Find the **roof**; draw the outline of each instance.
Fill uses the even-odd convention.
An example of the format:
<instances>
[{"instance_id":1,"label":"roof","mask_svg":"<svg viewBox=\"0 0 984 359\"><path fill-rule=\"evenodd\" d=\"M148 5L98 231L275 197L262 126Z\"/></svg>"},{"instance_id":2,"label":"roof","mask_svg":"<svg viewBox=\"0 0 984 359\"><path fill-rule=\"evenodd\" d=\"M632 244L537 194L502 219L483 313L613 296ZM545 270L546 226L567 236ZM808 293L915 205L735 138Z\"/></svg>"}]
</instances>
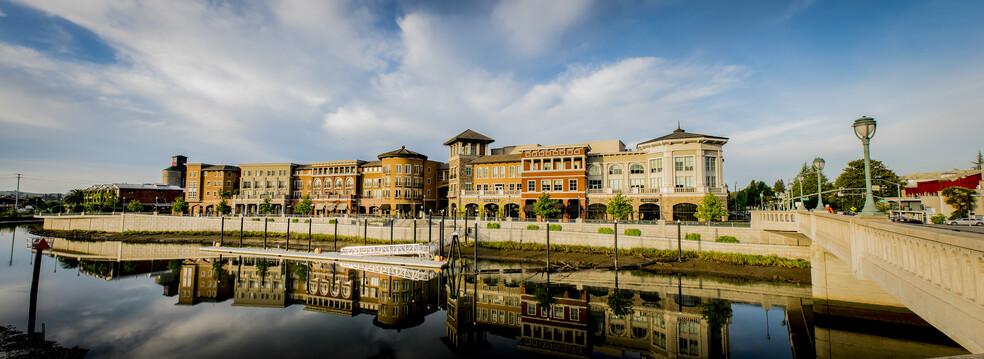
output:
<instances>
[{"instance_id":1,"label":"roof","mask_svg":"<svg viewBox=\"0 0 984 359\"><path fill-rule=\"evenodd\" d=\"M438 170L449 170L450 168L450 164L441 162L438 166Z\"/></svg>"},{"instance_id":2,"label":"roof","mask_svg":"<svg viewBox=\"0 0 984 359\"><path fill-rule=\"evenodd\" d=\"M900 176L904 179L912 181L941 180L952 180L972 176L976 174L980 174L981 170L972 169L968 170L955 170L950 171L932 172L908 174L909 175Z\"/></svg>"},{"instance_id":3,"label":"roof","mask_svg":"<svg viewBox=\"0 0 984 359\"><path fill-rule=\"evenodd\" d=\"M504 155L494 155L484 156L472 161L472 164L495 163L510 162L517 162L521 161L521 154L506 154Z\"/></svg>"},{"instance_id":4,"label":"roof","mask_svg":"<svg viewBox=\"0 0 984 359\"><path fill-rule=\"evenodd\" d=\"M364 167L368 167L381 166L381 161L366 161L368 162L364 162L363 165Z\"/></svg>"},{"instance_id":5,"label":"roof","mask_svg":"<svg viewBox=\"0 0 984 359\"><path fill-rule=\"evenodd\" d=\"M235 166L227 165L210 165L202 168L203 172L204 170L211 171L239 171L239 167Z\"/></svg>"},{"instance_id":6,"label":"roof","mask_svg":"<svg viewBox=\"0 0 984 359\"><path fill-rule=\"evenodd\" d=\"M728 138L724 137L706 135L702 134L692 133L688 133L684 130L681 129L678 124L678 128L671 133L651 140L640 143L639 145L642 145L654 142L669 140L685 139L698 138L706 138L724 140L728 140Z\"/></svg>"},{"instance_id":7,"label":"roof","mask_svg":"<svg viewBox=\"0 0 984 359\"><path fill-rule=\"evenodd\" d=\"M400 149L388 152L378 155L378 157L380 160L384 158L393 157L407 157L420 158L426 160L428 156L412 151L408 150L402 145Z\"/></svg>"},{"instance_id":8,"label":"roof","mask_svg":"<svg viewBox=\"0 0 984 359\"><path fill-rule=\"evenodd\" d=\"M167 190L184 191L183 187L170 185L159 183L145 183L141 184L121 183L112 183L110 184L95 185L89 188L89 190L95 190L109 188L137 190Z\"/></svg>"},{"instance_id":9,"label":"roof","mask_svg":"<svg viewBox=\"0 0 984 359\"><path fill-rule=\"evenodd\" d=\"M446 146L458 141L464 140L468 140L471 142L492 143L495 140L469 129L466 130L450 139L443 144Z\"/></svg>"}]
</instances>

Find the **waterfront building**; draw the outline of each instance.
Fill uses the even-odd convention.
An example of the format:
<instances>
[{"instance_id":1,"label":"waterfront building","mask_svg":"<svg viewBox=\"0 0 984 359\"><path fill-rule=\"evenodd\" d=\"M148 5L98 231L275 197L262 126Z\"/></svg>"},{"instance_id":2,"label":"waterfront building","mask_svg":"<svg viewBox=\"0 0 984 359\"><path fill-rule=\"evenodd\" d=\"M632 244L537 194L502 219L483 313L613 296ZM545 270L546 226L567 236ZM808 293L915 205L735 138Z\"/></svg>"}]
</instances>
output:
<instances>
[{"instance_id":1,"label":"waterfront building","mask_svg":"<svg viewBox=\"0 0 984 359\"><path fill-rule=\"evenodd\" d=\"M208 260L202 259L186 260L180 270L178 290L178 305L192 305L202 302L221 302L232 297L233 291L233 280L228 273L225 265L215 259Z\"/></svg>"},{"instance_id":2,"label":"waterfront building","mask_svg":"<svg viewBox=\"0 0 984 359\"><path fill-rule=\"evenodd\" d=\"M542 193L548 193L552 199L558 200L557 206L564 220L583 218L608 219L607 202L618 193L630 200L634 213L631 219L646 220L695 220L696 207L706 194L717 196L726 204L727 196L723 178L723 147L728 138L691 133L677 127L672 133L638 144L634 150L628 149L620 140L612 140L546 146L535 144L488 149L493 139L469 129L444 143L449 149L449 205L451 210L473 215L534 218L533 205Z\"/></svg>"},{"instance_id":3,"label":"waterfront building","mask_svg":"<svg viewBox=\"0 0 984 359\"><path fill-rule=\"evenodd\" d=\"M954 170L948 171L910 174L901 177L905 182L901 190L901 198L885 198L892 206L892 213L915 218L925 221L929 217L941 213L948 217L954 211L953 207L945 203L945 197L941 194L944 189L952 187L960 187L974 190L979 194L975 198L977 211L970 214L971 217L980 217L981 210L984 206L984 170L970 169L966 170ZM894 187L893 185L884 183L876 183L883 186Z\"/></svg>"},{"instance_id":4,"label":"waterfront building","mask_svg":"<svg viewBox=\"0 0 984 359\"><path fill-rule=\"evenodd\" d=\"M171 166L162 170L162 183L169 185L181 187L185 185L186 177L186 169L187 157L182 155L176 155L172 157Z\"/></svg>"},{"instance_id":5,"label":"waterfront building","mask_svg":"<svg viewBox=\"0 0 984 359\"><path fill-rule=\"evenodd\" d=\"M292 163L256 163L252 164L240 164L241 176L239 188L239 194L234 197L234 214L261 215L260 205L269 199L272 215L282 215L287 213L286 209L293 203L294 185L292 180L294 169L299 165ZM189 168L189 178L192 172Z\"/></svg>"},{"instance_id":6,"label":"waterfront building","mask_svg":"<svg viewBox=\"0 0 984 359\"><path fill-rule=\"evenodd\" d=\"M133 200L139 201L145 208L155 208L153 210L164 211L170 208L171 204L175 199L184 195L184 189L179 186L168 185L161 183L147 183L141 184L119 183L94 185L83 190L85 193L85 203L104 201L108 196L123 206L127 205Z\"/></svg>"},{"instance_id":7,"label":"waterfront building","mask_svg":"<svg viewBox=\"0 0 984 359\"><path fill-rule=\"evenodd\" d=\"M185 200L188 204L189 213L193 215L213 215L217 214L216 206L225 198L228 206L232 206L231 198L236 194L240 187L240 167L225 165L213 165L201 163L186 164L187 176L185 188Z\"/></svg>"}]
</instances>

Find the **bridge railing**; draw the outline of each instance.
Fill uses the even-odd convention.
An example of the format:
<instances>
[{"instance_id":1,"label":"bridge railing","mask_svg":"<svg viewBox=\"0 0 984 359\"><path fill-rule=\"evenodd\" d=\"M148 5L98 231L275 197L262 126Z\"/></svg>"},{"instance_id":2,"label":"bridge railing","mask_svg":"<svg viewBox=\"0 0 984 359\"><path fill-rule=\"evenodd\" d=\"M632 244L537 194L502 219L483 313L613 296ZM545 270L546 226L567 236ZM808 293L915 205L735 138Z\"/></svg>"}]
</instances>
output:
<instances>
[{"instance_id":1,"label":"bridge railing","mask_svg":"<svg viewBox=\"0 0 984 359\"><path fill-rule=\"evenodd\" d=\"M789 231L796 231L799 229L797 220L801 211L751 211L751 228L755 229Z\"/></svg>"}]
</instances>

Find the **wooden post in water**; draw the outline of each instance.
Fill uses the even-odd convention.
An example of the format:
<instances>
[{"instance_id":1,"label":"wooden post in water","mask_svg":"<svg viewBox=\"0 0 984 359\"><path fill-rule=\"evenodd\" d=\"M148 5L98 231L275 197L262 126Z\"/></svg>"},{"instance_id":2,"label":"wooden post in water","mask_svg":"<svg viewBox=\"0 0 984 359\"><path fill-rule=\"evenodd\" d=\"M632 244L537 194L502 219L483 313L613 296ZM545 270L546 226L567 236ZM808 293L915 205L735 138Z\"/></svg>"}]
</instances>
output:
<instances>
[{"instance_id":1,"label":"wooden post in water","mask_svg":"<svg viewBox=\"0 0 984 359\"><path fill-rule=\"evenodd\" d=\"M308 252L311 252L312 229L313 225L313 217L309 217L309 222L308 241Z\"/></svg>"},{"instance_id":2,"label":"wooden post in water","mask_svg":"<svg viewBox=\"0 0 984 359\"><path fill-rule=\"evenodd\" d=\"M464 216L463 217L464 222L463 224L463 228L465 233L464 238L464 244L467 245L468 234L469 230L467 223L467 208Z\"/></svg>"},{"instance_id":3,"label":"wooden post in water","mask_svg":"<svg viewBox=\"0 0 984 359\"><path fill-rule=\"evenodd\" d=\"M367 233L368 219L365 219L364 222L364 245L367 245ZM337 224L337 220L336 218L336 222Z\"/></svg>"},{"instance_id":4,"label":"wooden post in water","mask_svg":"<svg viewBox=\"0 0 984 359\"><path fill-rule=\"evenodd\" d=\"M680 262L682 261L682 248L681 221L679 220L677 221L678 233L678 257L677 261Z\"/></svg>"},{"instance_id":5,"label":"wooden post in water","mask_svg":"<svg viewBox=\"0 0 984 359\"><path fill-rule=\"evenodd\" d=\"M391 245L394 244L394 227L395 217L393 218L391 218L390 225L390 239Z\"/></svg>"},{"instance_id":6,"label":"wooden post in water","mask_svg":"<svg viewBox=\"0 0 984 359\"><path fill-rule=\"evenodd\" d=\"M33 268L32 281L30 295L28 334L32 336L35 332L35 327L37 307L37 301L39 281L42 257L42 251L48 247L46 246L34 246L35 254L35 258L33 264Z\"/></svg>"},{"instance_id":7,"label":"wooden post in water","mask_svg":"<svg viewBox=\"0 0 984 359\"><path fill-rule=\"evenodd\" d=\"M220 246L222 246L224 241L224 217L220 217Z\"/></svg>"},{"instance_id":8,"label":"wooden post in water","mask_svg":"<svg viewBox=\"0 0 984 359\"><path fill-rule=\"evenodd\" d=\"M478 225L477 220L474 225L475 227L475 232L474 234L475 236L473 244L474 244L473 258L475 271L476 275L478 274L479 270L477 259L478 251L478 247L479 243L478 238Z\"/></svg>"},{"instance_id":9,"label":"wooden post in water","mask_svg":"<svg viewBox=\"0 0 984 359\"><path fill-rule=\"evenodd\" d=\"M338 221L336 218L334 225L333 245L333 250L337 252L337 241L338 225Z\"/></svg>"},{"instance_id":10,"label":"wooden post in water","mask_svg":"<svg viewBox=\"0 0 984 359\"><path fill-rule=\"evenodd\" d=\"M287 220L286 235L286 239L285 250L289 250L289 246L290 228L290 224L292 220L290 217L287 217L286 222Z\"/></svg>"},{"instance_id":11,"label":"wooden post in water","mask_svg":"<svg viewBox=\"0 0 984 359\"><path fill-rule=\"evenodd\" d=\"M614 221L614 247L615 251L614 256L614 268L617 272L618 268L618 244L617 240L618 236L618 226L617 228L618 222L616 218Z\"/></svg>"},{"instance_id":12,"label":"wooden post in water","mask_svg":"<svg viewBox=\"0 0 984 359\"><path fill-rule=\"evenodd\" d=\"M413 239L413 243L416 244L417 242L417 222L415 218L413 221L413 236L412 234Z\"/></svg>"},{"instance_id":13,"label":"wooden post in water","mask_svg":"<svg viewBox=\"0 0 984 359\"><path fill-rule=\"evenodd\" d=\"M550 271L550 237L549 222L545 222L546 228L546 268L548 274Z\"/></svg>"},{"instance_id":14,"label":"wooden post in water","mask_svg":"<svg viewBox=\"0 0 984 359\"><path fill-rule=\"evenodd\" d=\"M239 240L239 246L240 248L243 247L243 242L244 222L244 213L241 217L240 233Z\"/></svg>"},{"instance_id":15,"label":"wooden post in water","mask_svg":"<svg viewBox=\"0 0 984 359\"><path fill-rule=\"evenodd\" d=\"M264 222L264 226L263 245L263 249L266 249L267 245L267 226L268 222L266 217L263 218Z\"/></svg>"},{"instance_id":16,"label":"wooden post in water","mask_svg":"<svg viewBox=\"0 0 984 359\"><path fill-rule=\"evenodd\" d=\"M430 243L432 239L432 224L433 214L431 213L429 213L428 222L428 243Z\"/></svg>"}]
</instances>

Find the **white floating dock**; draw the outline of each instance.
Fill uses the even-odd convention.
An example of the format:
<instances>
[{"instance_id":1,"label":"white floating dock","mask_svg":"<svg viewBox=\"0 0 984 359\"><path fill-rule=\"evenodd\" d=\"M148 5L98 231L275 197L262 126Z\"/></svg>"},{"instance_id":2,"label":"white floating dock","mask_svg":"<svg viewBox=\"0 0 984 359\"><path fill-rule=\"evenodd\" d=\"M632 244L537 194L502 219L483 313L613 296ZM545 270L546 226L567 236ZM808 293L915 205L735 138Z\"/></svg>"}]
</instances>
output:
<instances>
[{"instance_id":1,"label":"white floating dock","mask_svg":"<svg viewBox=\"0 0 984 359\"><path fill-rule=\"evenodd\" d=\"M261 257L281 258L294 260L313 261L333 261L354 263L375 264L410 267L428 269L440 269L446 266L445 261L438 261L404 257L364 256L343 255L336 252L318 253L299 252L280 250L263 249L241 248L217 247L202 247L201 251L210 253L234 255Z\"/></svg>"}]
</instances>

